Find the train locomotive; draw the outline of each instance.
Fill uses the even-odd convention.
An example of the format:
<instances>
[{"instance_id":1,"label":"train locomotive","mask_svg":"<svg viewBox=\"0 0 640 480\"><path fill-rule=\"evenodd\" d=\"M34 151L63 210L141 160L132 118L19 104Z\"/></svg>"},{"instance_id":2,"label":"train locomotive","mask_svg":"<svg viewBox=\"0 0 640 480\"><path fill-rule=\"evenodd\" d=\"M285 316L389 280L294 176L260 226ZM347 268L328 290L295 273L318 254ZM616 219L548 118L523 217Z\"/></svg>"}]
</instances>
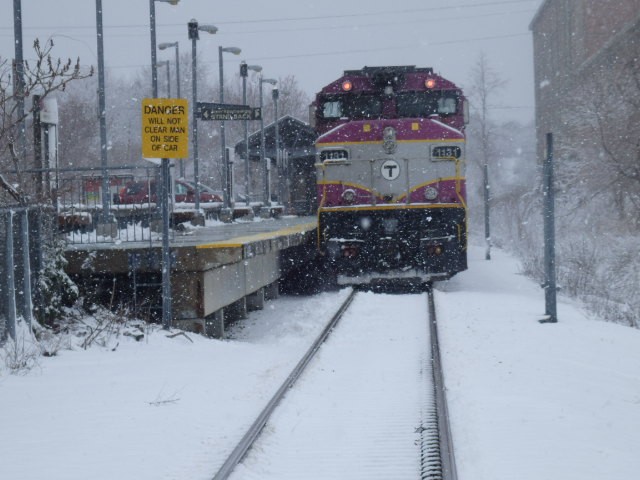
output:
<instances>
[{"instance_id":1,"label":"train locomotive","mask_svg":"<svg viewBox=\"0 0 640 480\"><path fill-rule=\"evenodd\" d=\"M341 285L362 285L404 281L424 284L448 278L467 268L467 208L465 198L465 126L468 116L468 105L461 89L429 68L410 66L387 66L345 71L341 77L322 88L312 104L312 123L317 131L316 158L318 201L318 247L326 265Z\"/></svg>"}]
</instances>

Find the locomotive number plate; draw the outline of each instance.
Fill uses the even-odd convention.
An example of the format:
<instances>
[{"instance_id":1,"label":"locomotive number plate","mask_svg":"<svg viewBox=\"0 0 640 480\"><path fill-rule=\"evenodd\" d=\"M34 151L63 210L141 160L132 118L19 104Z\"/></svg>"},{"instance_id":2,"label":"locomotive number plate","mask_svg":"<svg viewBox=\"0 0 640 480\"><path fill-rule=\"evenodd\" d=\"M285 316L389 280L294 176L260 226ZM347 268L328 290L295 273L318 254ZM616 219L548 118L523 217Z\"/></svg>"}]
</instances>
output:
<instances>
[{"instance_id":1,"label":"locomotive number plate","mask_svg":"<svg viewBox=\"0 0 640 480\"><path fill-rule=\"evenodd\" d=\"M432 158L445 160L446 159L457 159L461 157L462 152L460 147L456 146L437 146L432 148Z\"/></svg>"}]
</instances>

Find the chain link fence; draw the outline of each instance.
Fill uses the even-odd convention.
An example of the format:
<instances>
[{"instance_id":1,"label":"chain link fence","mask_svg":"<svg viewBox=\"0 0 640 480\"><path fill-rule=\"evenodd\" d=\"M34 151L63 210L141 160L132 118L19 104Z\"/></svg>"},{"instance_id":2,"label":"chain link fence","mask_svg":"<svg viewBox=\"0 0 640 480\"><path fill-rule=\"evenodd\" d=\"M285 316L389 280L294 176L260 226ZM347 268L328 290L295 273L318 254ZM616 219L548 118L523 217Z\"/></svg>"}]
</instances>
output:
<instances>
[{"instance_id":1,"label":"chain link fence","mask_svg":"<svg viewBox=\"0 0 640 480\"><path fill-rule=\"evenodd\" d=\"M42 283L38 277L47 265L44 251L62 239L67 247L71 245L111 244L115 248L126 248L126 242L137 242L150 247L159 247L163 242L163 218L161 210L161 166L151 165L144 167L110 167L108 175L103 177L102 171L94 168L72 168L23 171L36 177L35 184L43 186L25 198L29 201L39 197L39 204L27 207L15 206L0 206L0 343L10 337L14 338L21 318L30 323L34 317L40 319L41 313L47 310L46 293L37 288ZM222 193L201 185L199 191L200 212L195 211L195 184L184 179L174 179L169 182L169 239L173 236L181 223L195 221L204 223L204 218L218 218L222 207ZM131 268L134 276L139 268L138 262L132 262ZM9 176L16 172L4 172Z\"/></svg>"},{"instance_id":2,"label":"chain link fence","mask_svg":"<svg viewBox=\"0 0 640 480\"><path fill-rule=\"evenodd\" d=\"M128 242L152 242L160 239L161 225L160 202L160 178L159 169L154 166L142 169L119 170L110 174L105 183L100 172L80 169L61 171L56 177L56 184L53 188L53 203L57 213L58 230L69 244L115 243ZM105 195L103 191L104 184L108 190Z\"/></svg>"}]
</instances>

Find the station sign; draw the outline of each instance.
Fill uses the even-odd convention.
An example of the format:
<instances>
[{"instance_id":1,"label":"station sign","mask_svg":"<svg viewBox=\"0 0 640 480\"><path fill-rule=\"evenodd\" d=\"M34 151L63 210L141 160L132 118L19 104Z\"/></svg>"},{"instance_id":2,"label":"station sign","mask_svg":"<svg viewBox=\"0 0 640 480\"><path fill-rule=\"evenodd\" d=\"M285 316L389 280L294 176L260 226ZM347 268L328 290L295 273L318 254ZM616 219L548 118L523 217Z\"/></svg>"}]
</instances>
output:
<instances>
[{"instance_id":1,"label":"station sign","mask_svg":"<svg viewBox=\"0 0 640 480\"><path fill-rule=\"evenodd\" d=\"M188 158L188 103L187 99L171 98L144 98L142 102L142 156L148 158Z\"/></svg>"},{"instance_id":2,"label":"station sign","mask_svg":"<svg viewBox=\"0 0 640 480\"><path fill-rule=\"evenodd\" d=\"M245 105L227 104L203 102L197 102L196 117L202 120L220 121L241 120L261 120L261 108L255 108Z\"/></svg>"}]
</instances>

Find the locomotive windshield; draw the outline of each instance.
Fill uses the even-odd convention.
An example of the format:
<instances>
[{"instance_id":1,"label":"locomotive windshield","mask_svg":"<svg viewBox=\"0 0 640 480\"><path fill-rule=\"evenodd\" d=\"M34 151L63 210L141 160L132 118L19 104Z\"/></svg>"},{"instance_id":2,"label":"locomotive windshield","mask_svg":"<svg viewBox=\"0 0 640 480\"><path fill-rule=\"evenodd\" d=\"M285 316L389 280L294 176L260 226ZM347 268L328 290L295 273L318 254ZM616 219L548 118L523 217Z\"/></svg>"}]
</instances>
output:
<instances>
[{"instance_id":1,"label":"locomotive windshield","mask_svg":"<svg viewBox=\"0 0 640 480\"><path fill-rule=\"evenodd\" d=\"M399 117L427 117L431 115L446 115L455 114L457 110L458 97L455 93L449 92L398 92L396 96L397 113Z\"/></svg>"},{"instance_id":2,"label":"locomotive windshield","mask_svg":"<svg viewBox=\"0 0 640 480\"><path fill-rule=\"evenodd\" d=\"M323 117L327 119L347 118L358 119L380 118L382 115L382 109L383 105L382 100L379 96L365 94L361 95L344 95L325 98L322 104Z\"/></svg>"},{"instance_id":3,"label":"locomotive windshield","mask_svg":"<svg viewBox=\"0 0 640 480\"><path fill-rule=\"evenodd\" d=\"M320 110L323 118L328 120L345 118L359 120L381 118L388 115L394 115L392 106L389 110L385 105L394 102L387 95L375 94L347 94L326 96L320 100ZM426 118L432 115L453 115L457 113L459 98L457 92L449 91L407 91L395 93L395 116L403 118Z\"/></svg>"}]
</instances>

